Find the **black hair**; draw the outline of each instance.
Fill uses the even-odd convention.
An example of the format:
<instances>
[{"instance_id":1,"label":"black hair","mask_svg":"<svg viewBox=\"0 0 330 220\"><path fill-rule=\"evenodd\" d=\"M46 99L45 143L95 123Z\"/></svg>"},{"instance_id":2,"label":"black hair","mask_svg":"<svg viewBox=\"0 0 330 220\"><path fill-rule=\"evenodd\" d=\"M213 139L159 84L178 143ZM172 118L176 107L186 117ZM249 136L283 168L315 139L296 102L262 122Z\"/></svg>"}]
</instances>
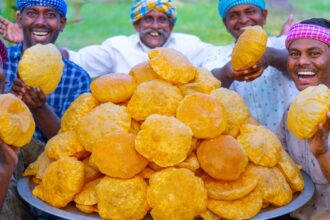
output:
<instances>
[{"instance_id":1,"label":"black hair","mask_svg":"<svg viewBox=\"0 0 330 220\"><path fill-rule=\"evenodd\" d=\"M325 28L330 29L330 21L324 18L309 18L311 19L304 20L299 23L304 24L308 24L317 25Z\"/></svg>"}]
</instances>

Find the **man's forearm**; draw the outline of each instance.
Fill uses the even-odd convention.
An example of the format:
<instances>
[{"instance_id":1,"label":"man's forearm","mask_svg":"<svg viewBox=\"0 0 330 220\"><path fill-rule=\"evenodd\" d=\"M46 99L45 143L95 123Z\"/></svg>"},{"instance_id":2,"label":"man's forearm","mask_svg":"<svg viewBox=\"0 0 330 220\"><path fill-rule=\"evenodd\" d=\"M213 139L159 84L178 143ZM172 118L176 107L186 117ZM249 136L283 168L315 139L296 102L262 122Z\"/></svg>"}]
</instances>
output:
<instances>
[{"instance_id":1,"label":"man's forearm","mask_svg":"<svg viewBox=\"0 0 330 220\"><path fill-rule=\"evenodd\" d=\"M221 87L228 88L229 88L232 83L234 80L234 78L230 76L231 72L228 68L228 67L227 63L226 65L220 68L213 69L212 71L211 71L214 76L221 81Z\"/></svg>"},{"instance_id":2,"label":"man's forearm","mask_svg":"<svg viewBox=\"0 0 330 220\"><path fill-rule=\"evenodd\" d=\"M38 124L46 138L49 139L56 135L58 132L60 128L60 120L49 105L45 104L44 106L31 110L33 114L33 115L37 125Z\"/></svg>"},{"instance_id":3,"label":"man's forearm","mask_svg":"<svg viewBox=\"0 0 330 220\"><path fill-rule=\"evenodd\" d=\"M316 157L319 163L321 169L324 175L328 182L329 184L330 182L330 152L329 149L326 153L319 155Z\"/></svg>"},{"instance_id":4,"label":"man's forearm","mask_svg":"<svg viewBox=\"0 0 330 220\"><path fill-rule=\"evenodd\" d=\"M287 73L287 67L288 53L286 49L277 49L268 47L267 50L267 57L268 55L267 61L269 65L283 72Z\"/></svg>"},{"instance_id":5,"label":"man's forearm","mask_svg":"<svg viewBox=\"0 0 330 220\"><path fill-rule=\"evenodd\" d=\"M9 187L11 178L14 168L12 169L8 169L4 170L0 168L0 186L1 184L0 191L0 211L1 211L3 204L7 194L8 188Z\"/></svg>"}]
</instances>

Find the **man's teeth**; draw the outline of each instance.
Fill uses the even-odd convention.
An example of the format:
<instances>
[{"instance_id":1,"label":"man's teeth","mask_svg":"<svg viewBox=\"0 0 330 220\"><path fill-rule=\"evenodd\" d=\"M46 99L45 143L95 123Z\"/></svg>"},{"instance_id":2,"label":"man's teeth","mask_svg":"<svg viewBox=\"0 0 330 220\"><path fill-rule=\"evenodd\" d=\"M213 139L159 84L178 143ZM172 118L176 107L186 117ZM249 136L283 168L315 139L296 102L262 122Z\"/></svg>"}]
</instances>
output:
<instances>
[{"instance_id":1,"label":"man's teeth","mask_svg":"<svg viewBox=\"0 0 330 220\"><path fill-rule=\"evenodd\" d=\"M159 36L159 33L157 32L151 32L150 35L153 36Z\"/></svg>"},{"instance_id":2,"label":"man's teeth","mask_svg":"<svg viewBox=\"0 0 330 220\"><path fill-rule=\"evenodd\" d=\"M313 72L307 71L305 72L298 72L298 75L307 76L312 76L316 74Z\"/></svg>"},{"instance_id":3,"label":"man's teeth","mask_svg":"<svg viewBox=\"0 0 330 220\"><path fill-rule=\"evenodd\" d=\"M33 35L40 36L47 36L48 34L48 32L33 32Z\"/></svg>"}]
</instances>

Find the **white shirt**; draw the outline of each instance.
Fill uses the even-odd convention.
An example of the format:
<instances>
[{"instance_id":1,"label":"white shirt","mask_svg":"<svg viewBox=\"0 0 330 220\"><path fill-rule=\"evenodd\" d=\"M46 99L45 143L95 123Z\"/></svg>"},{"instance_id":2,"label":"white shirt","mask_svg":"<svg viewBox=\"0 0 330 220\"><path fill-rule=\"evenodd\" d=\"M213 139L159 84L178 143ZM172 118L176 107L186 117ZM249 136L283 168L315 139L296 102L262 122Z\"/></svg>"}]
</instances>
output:
<instances>
[{"instance_id":1,"label":"white shirt","mask_svg":"<svg viewBox=\"0 0 330 220\"><path fill-rule=\"evenodd\" d=\"M316 219L321 220L330 219L330 183L326 179L321 169L317 160L310 150L307 141L296 138L292 132L288 130L287 123L287 111L282 120L278 129L277 134L281 141L284 149L288 152L294 161L298 164L302 166L303 170L309 174L313 181L315 185L315 193L312 199L306 204L301 208L293 212L291 215L301 220L312 220ZM327 142L327 149L329 149L330 137L329 135Z\"/></svg>"},{"instance_id":2,"label":"white shirt","mask_svg":"<svg viewBox=\"0 0 330 220\"><path fill-rule=\"evenodd\" d=\"M69 59L83 68L89 73L91 77L95 77L109 73L128 73L131 68L135 65L148 60L147 53L150 49L141 42L138 33L130 36L117 36L109 38L100 45L95 45L84 47L77 52L69 51ZM194 66L199 67L201 66L211 45L203 42L197 36L179 33L172 33L163 47L172 48L177 50L186 56Z\"/></svg>"},{"instance_id":3,"label":"white shirt","mask_svg":"<svg viewBox=\"0 0 330 220\"><path fill-rule=\"evenodd\" d=\"M293 82L289 77L287 73L284 73L272 67L268 67L260 77L251 82L239 81L234 81L229 89L231 89L237 92L242 96L249 108L252 116L260 123L275 132L280 122L284 112L298 92ZM234 43L223 47L213 48L206 60L203 66L204 67L209 70L221 67L231 60L231 56L234 45ZM280 37L269 37L268 39L267 46L279 49L283 49L285 46L285 36Z\"/></svg>"}]
</instances>

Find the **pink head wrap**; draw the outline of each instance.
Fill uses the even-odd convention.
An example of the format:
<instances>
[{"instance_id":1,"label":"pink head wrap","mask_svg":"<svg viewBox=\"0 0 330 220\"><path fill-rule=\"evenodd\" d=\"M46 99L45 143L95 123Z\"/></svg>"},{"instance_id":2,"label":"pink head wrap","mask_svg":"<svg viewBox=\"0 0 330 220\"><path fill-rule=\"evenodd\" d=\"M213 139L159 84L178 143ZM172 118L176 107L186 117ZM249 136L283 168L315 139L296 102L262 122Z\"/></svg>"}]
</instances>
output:
<instances>
[{"instance_id":1,"label":"pink head wrap","mask_svg":"<svg viewBox=\"0 0 330 220\"><path fill-rule=\"evenodd\" d=\"M330 45L330 29L321 26L310 24L304 24L298 23L296 24L295 24L290 28L289 33L287 37L285 44L287 49L292 42L292 41L298 39L313 39L318 40L325 43L325 44Z\"/></svg>"}]
</instances>

